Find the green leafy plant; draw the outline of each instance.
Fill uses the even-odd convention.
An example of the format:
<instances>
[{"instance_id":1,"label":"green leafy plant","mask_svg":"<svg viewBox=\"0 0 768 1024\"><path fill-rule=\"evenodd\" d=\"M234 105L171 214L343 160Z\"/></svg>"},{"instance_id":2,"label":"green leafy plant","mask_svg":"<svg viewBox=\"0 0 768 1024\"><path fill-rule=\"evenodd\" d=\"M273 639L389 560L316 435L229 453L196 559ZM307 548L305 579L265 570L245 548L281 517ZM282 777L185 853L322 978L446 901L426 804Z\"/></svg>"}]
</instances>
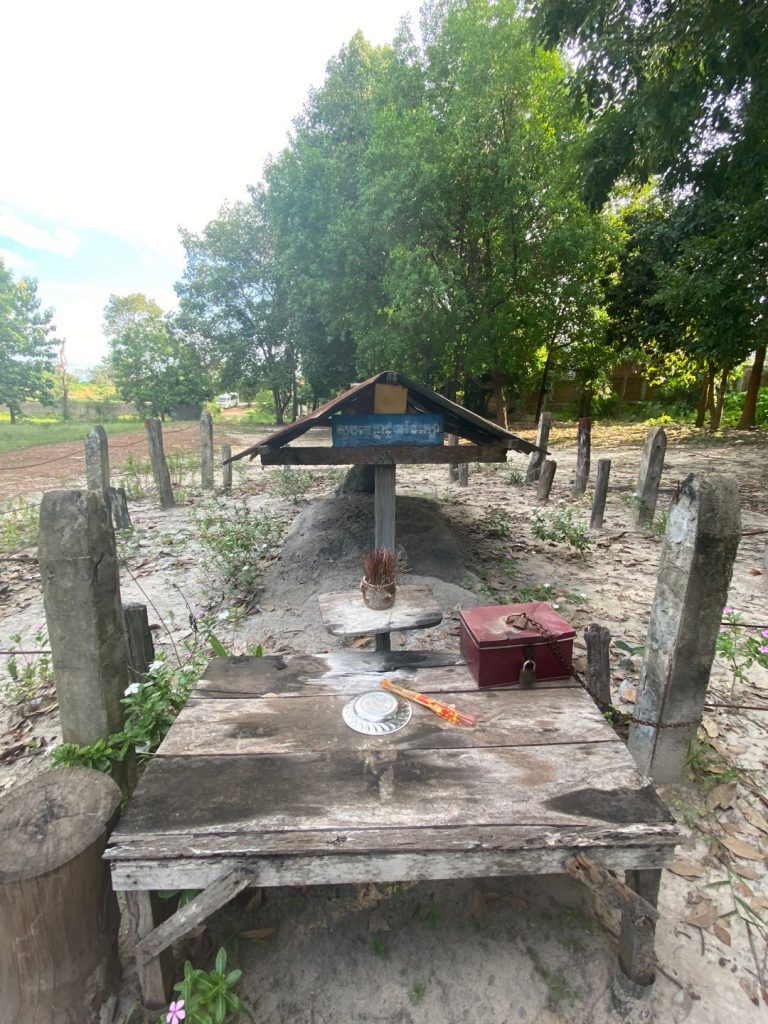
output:
<instances>
[{"instance_id":1,"label":"green leafy plant","mask_svg":"<svg viewBox=\"0 0 768 1024\"><path fill-rule=\"evenodd\" d=\"M36 543L38 531L39 517L39 505L22 498L18 498L0 504L0 552L13 552Z\"/></svg>"},{"instance_id":2,"label":"green leafy plant","mask_svg":"<svg viewBox=\"0 0 768 1024\"><path fill-rule=\"evenodd\" d=\"M730 607L723 608L724 622L720 629L716 647L716 654L726 664L731 675L730 693L732 694L736 684L749 682L749 669L755 664L768 669L768 629L762 630L759 636L749 635L742 623L741 615Z\"/></svg>"},{"instance_id":3,"label":"green leafy plant","mask_svg":"<svg viewBox=\"0 0 768 1024\"><path fill-rule=\"evenodd\" d=\"M129 452L120 469L119 485L125 489L128 498L140 498L145 496L152 480L151 465L148 459L142 459Z\"/></svg>"},{"instance_id":4,"label":"green leafy plant","mask_svg":"<svg viewBox=\"0 0 768 1024\"><path fill-rule=\"evenodd\" d=\"M159 1018L158 1024L223 1024L234 1019L243 1009L243 1003L235 989L242 975L240 968L227 971L227 954L223 947L218 950L213 970L209 971L193 967L189 961L185 962L183 979L174 985L174 990L179 993L179 999L172 1001L167 1012Z\"/></svg>"},{"instance_id":5,"label":"green leafy plant","mask_svg":"<svg viewBox=\"0 0 768 1024\"><path fill-rule=\"evenodd\" d=\"M413 984L409 993L409 999L412 1005L417 1006L422 1002L426 991L426 983L419 981L415 981Z\"/></svg>"},{"instance_id":6,"label":"green leafy plant","mask_svg":"<svg viewBox=\"0 0 768 1024\"><path fill-rule=\"evenodd\" d=\"M269 474L270 489L274 493L285 500L289 500L295 504L304 497L314 482L314 475L311 471L290 466L286 466L281 469L272 470Z\"/></svg>"},{"instance_id":7,"label":"green leafy plant","mask_svg":"<svg viewBox=\"0 0 768 1024\"><path fill-rule=\"evenodd\" d=\"M5 662L5 673L7 677L2 688L3 701L10 705L17 705L35 698L41 688L54 682L49 652L47 652L48 642L47 632L43 626L39 626L29 640L23 639L20 633L11 634L9 652ZM40 651L36 654L26 653L30 650Z\"/></svg>"},{"instance_id":8,"label":"green leafy plant","mask_svg":"<svg viewBox=\"0 0 768 1024\"><path fill-rule=\"evenodd\" d=\"M512 522L510 513L507 509L496 506L489 506L485 511L482 520L482 525L489 536L505 539L510 537L512 533Z\"/></svg>"},{"instance_id":9,"label":"green leafy plant","mask_svg":"<svg viewBox=\"0 0 768 1024\"><path fill-rule=\"evenodd\" d=\"M282 523L270 513L252 510L244 500L229 502L216 500L193 512L193 517L204 552L202 566L208 577L210 590L221 588L226 595L238 597L252 593L260 578L264 564L277 549L281 541L284 528Z\"/></svg>"},{"instance_id":10,"label":"green leafy plant","mask_svg":"<svg viewBox=\"0 0 768 1024\"><path fill-rule=\"evenodd\" d=\"M559 543L565 543L573 547L580 553L587 552L592 542L588 527L585 523L576 519L572 508L561 502L553 512L548 512L542 509L535 509L533 513L532 532L537 539Z\"/></svg>"}]
</instances>

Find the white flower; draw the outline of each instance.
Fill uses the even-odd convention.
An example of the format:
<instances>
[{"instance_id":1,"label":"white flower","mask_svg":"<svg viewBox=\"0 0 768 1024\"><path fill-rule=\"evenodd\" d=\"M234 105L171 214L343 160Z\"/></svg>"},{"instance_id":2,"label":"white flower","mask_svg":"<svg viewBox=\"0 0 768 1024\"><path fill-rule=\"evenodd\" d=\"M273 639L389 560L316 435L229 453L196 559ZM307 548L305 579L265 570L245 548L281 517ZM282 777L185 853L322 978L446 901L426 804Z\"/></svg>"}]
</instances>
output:
<instances>
[{"instance_id":1,"label":"white flower","mask_svg":"<svg viewBox=\"0 0 768 1024\"><path fill-rule=\"evenodd\" d=\"M140 688L140 683L135 682L126 687L124 692L126 696L131 695L138 692Z\"/></svg>"},{"instance_id":2,"label":"white flower","mask_svg":"<svg viewBox=\"0 0 768 1024\"><path fill-rule=\"evenodd\" d=\"M551 606L554 610L559 610L560 606L558 603L554 603L554 601Z\"/></svg>"},{"instance_id":3,"label":"white flower","mask_svg":"<svg viewBox=\"0 0 768 1024\"><path fill-rule=\"evenodd\" d=\"M223 621L227 620L230 616L230 612L227 610L219 612L217 618Z\"/></svg>"},{"instance_id":4,"label":"white flower","mask_svg":"<svg viewBox=\"0 0 768 1024\"><path fill-rule=\"evenodd\" d=\"M163 659L154 660L149 666L147 670L151 673L156 672L163 668L165 663Z\"/></svg>"}]
</instances>

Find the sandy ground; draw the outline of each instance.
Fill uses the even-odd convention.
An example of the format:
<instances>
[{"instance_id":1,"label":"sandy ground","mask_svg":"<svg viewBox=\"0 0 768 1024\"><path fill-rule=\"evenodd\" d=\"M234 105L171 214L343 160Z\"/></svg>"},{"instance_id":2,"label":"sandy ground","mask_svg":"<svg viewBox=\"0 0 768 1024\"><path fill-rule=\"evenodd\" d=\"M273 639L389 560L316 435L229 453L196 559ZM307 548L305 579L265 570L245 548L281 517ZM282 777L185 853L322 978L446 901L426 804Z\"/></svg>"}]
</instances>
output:
<instances>
[{"instance_id":1,"label":"sandy ground","mask_svg":"<svg viewBox=\"0 0 768 1024\"><path fill-rule=\"evenodd\" d=\"M576 883L559 876L472 882L273 890L235 904L210 922L215 942L237 940L243 996L257 1024L395 1023L613 1022L608 989L615 960L615 920ZM612 490L604 529L586 555L533 539L530 530L534 493L516 482L526 460L513 455L508 466L473 470L466 490L449 482L446 467L398 468L398 538L415 578L431 585L446 614L439 628L397 636L393 646L456 648L458 608L516 598L549 585L548 597L581 634L590 621L608 625L615 640L643 644L654 588L662 538L634 527L631 503ZM730 885L710 887L729 878L744 901L760 916L768 908L766 810L761 797L768 750L764 712L708 710L702 735L713 763L696 784L665 794L692 829L678 856L678 873L664 872L657 948L660 970L652 1002L653 1020L710 1024L765 1019L760 990L765 981L766 931L743 921ZM271 510L291 524L280 557L266 567L262 587L243 622L221 639L238 650L259 641L268 653L329 649L342 643L324 632L314 593L353 586L360 580L359 552L371 542L372 504L368 496L333 497L334 474L319 472L299 505L275 495L275 476L254 466L236 480L236 494L223 500ZM192 490L188 504L163 514L147 498L130 505L137 532L126 550L122 597L149 603L160 648L189 636L188 609L205 604L206 584L189 512L204 499ZM764 480L764 443L703 444L679 436L669 449L663 481L665 506L677 482L691 471L734 472L741 482L744 531L767 529ZM46 765L45 755L34 748L59 739L54 694L43 694L39 705L0 708L0 793ZM0 593L0 648L6 648L12 633L28 636L44 618L33 550L3 563ZM765 535L754 534L741 540L729 601L750 622L768 626L768 595L763 574ZM612 486L633 484L639 465L641 429L626 446L626 432L597 432L592 456L612 458ZM574 431L556 432L551 447L559 465L552 499L567 499L575 462ZM637 680L640 658L627 662L615 647L612 662L615 702ZM740 704L767 704L766 679L753 670L751 686L739 686L733 697ZM708 808L707 795L728 767L736 784L727 807ZM726 696L730 680L716 664L711 692ZM130 970L121 1002L126 1017L136 993ZM753 852L748 859L735 855L722 840L746 842ZM508 536L492 535L500 516L488 509L505 512ZM577 640L576 665L583 664L583 641ZM583 519L589 508L575 504ZM81 483L77 471L66 482Z\"/></svg>"}]
</instances>

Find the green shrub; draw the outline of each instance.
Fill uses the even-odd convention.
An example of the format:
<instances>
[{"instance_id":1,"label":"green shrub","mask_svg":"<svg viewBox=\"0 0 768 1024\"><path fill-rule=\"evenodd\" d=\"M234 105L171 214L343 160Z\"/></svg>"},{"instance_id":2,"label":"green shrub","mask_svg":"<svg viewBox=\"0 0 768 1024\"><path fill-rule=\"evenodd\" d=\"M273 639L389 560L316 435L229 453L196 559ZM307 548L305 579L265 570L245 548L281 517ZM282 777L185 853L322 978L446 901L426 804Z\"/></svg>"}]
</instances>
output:
<instances>
[{"instance_id":1,"label":"green shrub","mask_svg":"<svg viewBox=\"0 0 768 1024\"><path fill-rule=\"evenodd\" d=\"M583 522L576 519L572 508L561 502L554 511L548 512L542 509L536 509L533 513L532 533L537 539L559 543L567 543L582 554L590 547L592 540L588 526Z\"/></svg>"}]
</instances>

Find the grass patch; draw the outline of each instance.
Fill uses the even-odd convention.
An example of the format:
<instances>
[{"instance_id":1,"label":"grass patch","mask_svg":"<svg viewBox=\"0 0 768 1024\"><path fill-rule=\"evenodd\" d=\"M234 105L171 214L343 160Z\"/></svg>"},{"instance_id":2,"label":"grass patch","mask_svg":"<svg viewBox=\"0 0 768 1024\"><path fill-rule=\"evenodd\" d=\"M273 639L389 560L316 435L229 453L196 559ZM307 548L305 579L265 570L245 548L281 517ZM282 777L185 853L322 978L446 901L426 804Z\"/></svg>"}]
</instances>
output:
<instances>
[{"instance_id":1,"label":"grass patch","mask_svg":"<svg viewBox=\"0 0 768 1024\"><path fill-rule=\"evenodd\" d=\"M78 420L69 421L39 420L26 420L12 425L7 418L0 421L0 454L38 446L77 441L83 441L88 433L95 424ZM143 422L136 419L106 422L102 424L108 435L143 429Z\"/></svg>"}]
</instances>

